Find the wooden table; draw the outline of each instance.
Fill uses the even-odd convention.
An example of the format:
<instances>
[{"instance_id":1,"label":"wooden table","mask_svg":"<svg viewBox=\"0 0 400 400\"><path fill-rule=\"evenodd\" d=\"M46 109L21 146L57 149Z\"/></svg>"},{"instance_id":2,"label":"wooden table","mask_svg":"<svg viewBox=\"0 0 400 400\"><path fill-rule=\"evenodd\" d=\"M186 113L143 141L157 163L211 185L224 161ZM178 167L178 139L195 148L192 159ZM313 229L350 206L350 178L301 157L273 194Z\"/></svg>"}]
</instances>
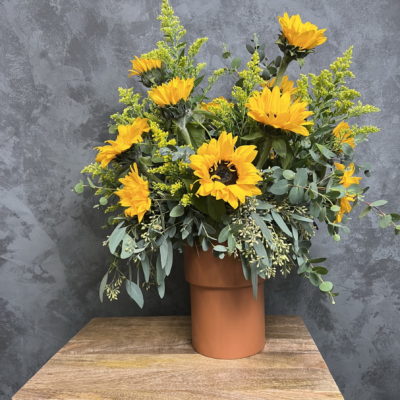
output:
<instances>
[{"instance_id":1,"label":"wooden table","mask_svg":"<svg viewBox=\"0 0 400 400\"><path fill-rule=\"evenodd\" d=\"M94 318L40 369L14 396L13 400L42 400L46 399L61 400L116 400L135 399L192 400L219 399L256 400L260 399L279 400L292 400L343 399L326 365L302 320L293 316L267 316L267 343L262 353L248 358L236 360L218 360L204 357L194 352L190 343L190 318L182 316L161 317Z\"/></svg>"}]
</instances>

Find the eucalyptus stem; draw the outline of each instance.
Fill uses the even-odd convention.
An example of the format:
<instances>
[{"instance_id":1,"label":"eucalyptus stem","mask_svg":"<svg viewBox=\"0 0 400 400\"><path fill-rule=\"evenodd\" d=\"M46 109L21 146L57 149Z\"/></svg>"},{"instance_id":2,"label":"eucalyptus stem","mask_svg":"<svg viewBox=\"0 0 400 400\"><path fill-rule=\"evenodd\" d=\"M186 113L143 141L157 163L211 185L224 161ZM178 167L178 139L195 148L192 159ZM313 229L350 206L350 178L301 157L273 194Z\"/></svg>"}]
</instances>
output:
<instances>
[{"instance_id":1,"label":"eucalyptus stem","mask_svg":"<svg viewBox=\"0 0 400 400\"><path fill-rule=\"evenodd\" d=\"M277 73L275 81L274 86L278 86L281 84L284 73L285 73L288 66L291 61L291 58L287 55L285 54L281 61L279 69Z\"/></svg>"}]
</instances>

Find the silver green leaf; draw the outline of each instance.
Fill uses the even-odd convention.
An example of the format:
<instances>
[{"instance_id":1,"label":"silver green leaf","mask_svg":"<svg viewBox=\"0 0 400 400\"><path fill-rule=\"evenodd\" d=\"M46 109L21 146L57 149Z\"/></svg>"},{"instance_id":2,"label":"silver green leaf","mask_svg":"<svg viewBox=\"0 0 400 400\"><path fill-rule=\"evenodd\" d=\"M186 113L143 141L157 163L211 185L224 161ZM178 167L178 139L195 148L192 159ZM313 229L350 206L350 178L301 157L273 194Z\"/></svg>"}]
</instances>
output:
<instances>
[{"instance_id":1,"label":"silver green leaf","mask_svg":"<svg viewBox=\"0 0 400 400\"><path fill-rule=\"evenodd\" d=\"M126 289L129 296L137 303L140 308L143 308L144 302L143 294L140 288L136 283L131 281L127 279L126 282Z\"/></svg>"}]
</instances>

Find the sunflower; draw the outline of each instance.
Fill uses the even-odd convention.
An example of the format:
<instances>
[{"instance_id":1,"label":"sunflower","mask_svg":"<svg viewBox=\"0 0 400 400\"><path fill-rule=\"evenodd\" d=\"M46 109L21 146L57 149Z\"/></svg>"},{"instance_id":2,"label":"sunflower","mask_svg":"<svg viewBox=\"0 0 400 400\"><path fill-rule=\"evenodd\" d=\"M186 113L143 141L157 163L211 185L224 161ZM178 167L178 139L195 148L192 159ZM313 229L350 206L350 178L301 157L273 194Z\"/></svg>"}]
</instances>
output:
<instances>
[{"instance_id":1,"label":"sunflower","mask_svg":"<svg viewBox=\"0 0 400 400\"><path fill-rule=\"evenodd\" d=\"M339 163L334 163L336 169L343 172L340 182L345 188L347 188L353 184L359 184L362 178L363 177L354 177L353 175L355 171L355 167L354 163L350 163L348 167L346 168L343 164Z\"/></svg>"},{"instance_id":2,"label":"sunflower","mask_svg":"<svg viewBox=\"0 0 400 400\"><path fill-rule=\"evenodd\" d=\"M297 88L294 87L294 82L289 80L288 76L286 75L282 77L282 80L279 86L281 93L288 92L292 95L297 92ZM267 87L271 89L273 88L275 84L276 78L274 77L262 84L262 86Z\"/></svg>"},{"instance_id":3,"label":"sunflower","mask_svg":"<svg viewBox=\"0 0 400 400\"><path fill-rule=\"evenodd\" d=\"M194 174L198 177L200 186L196 194L202 196L214 196L217 200L222 199L230 204L233 208L237 208L239 204L244 202L247 196L255 196L261 194L260 188L255 187L257 183L262 180L257 169L252 163L257 154L256 147L251 145L240 146L235 149L235 144L238 138L224 131L221 134L218 139L211 139L209 143L205 143L197 150L197 154L191 156L189 166L194 170Z\"/></svg>"},{"instance_id":4,"label":"sunflower","mask_svg":"<svg viewBox=\"0 0 400 400\"><path fill-rule=\"evenodd\" d=\"M345 213L350 213L352 209L352 205L349 203L355 201L355 195L346 194L346 196L340 199L340 209L336 217L335 223L336 222L341 222Z\"/></svg>"},{"instance_id":5,"label":"sunflower","mask_svg":"<svg viewBox=\"0 0 400 400\"><path fill-rule=\"evenodd\" d=\"M166 83L151 89L148 93L152 101L161 107L177 104L180 100L187 100L194 86L194 78L184 79L177 77Z\"/></svg>"},{"instance_id":6,"label":"sunflower","mask_svg":"<svg viewBox=\"0 0 400 400\"><path fill-rule=\"evenodd\" d=\"M146 118L136 118L132 124L128 125L118 125L118 134L115 140L110 140L106 141L107 145L98 147L95 148L99 151L96 157L96 161L101 163L101 166L104 168L118 155L129 149L134 144L142 141L142 134L145 132L149 132L150 128Z\"/></svg>"},{"instance_id":7,"label":"sunflower","mask_svg":"<svg viewBox=\"0 0 400 400\"><path fill-rule=\"evenodd\" d=\"M269 125L275 128L286 130L305 136L310 135L305 125L312 125L313 121L306 121L306 118L314 113L307 110L308 103L296 100L292 103L290 92L281 93L279 87L276 86L272 89L265 87L262 92L256 92L250 97L246 106L249 110L248 115L253 119L265 125Z\"/></svg>"},{"instance_id":8,"label":"sunflower","mask_svg":"<svg viewBox=\"0 0 400 400\"><path fill-rule=\"evenodd\" d=\"M328 38L324 36L325 29L321 29L319 30L317 26L309 22L303 23L301 19L300 15L294 15L290 17L285 11L283 16L277 18L281 26L283 36L284 36L289 44L300 48L310 50L314 48L319 45L323 44Z\"/></svg>"},{"instance_id":9,"label":"sunflower","mask_svg":"<svg viewBox=\"0 0 400 400\"><path fill-rule=\"evenodd\" d=\"M340 147L340 145L345 143L349 145L350 147L355 148L355 143L353 135L352 137L352 132L348 123L343 121L342 120L333 130L333 134L337 139L337 143Z\"/></svg>"},{"instance_id":10,"label":"sunflower","mask_svg":"<svg viewBox=\"0 0 400 400\"><path fill-rule=\"evenodd\" d=\"M125 186L114 193L120 198L120 206L127 207L124 212L127 217L132 217L137 216L139 223L142 221L144 215L151 207L151 202L148 182L140 177L136 163L134 163L128 175L118 180Z\"/></svg>"},{"instance_id":11,"label":"sunflower","mask_svg":"<svg viewBox=\"0 0 400 400\"><path fill-rule=\"evenodd\" d=\"M161 60L157 59L147 59L135 57L135 59L131 60L132 65L132 69L130 70L129 71L129 76L133 76L140 75L154 69L160 69L162 65L162 64Z\"/></svg>"}]
</instances>

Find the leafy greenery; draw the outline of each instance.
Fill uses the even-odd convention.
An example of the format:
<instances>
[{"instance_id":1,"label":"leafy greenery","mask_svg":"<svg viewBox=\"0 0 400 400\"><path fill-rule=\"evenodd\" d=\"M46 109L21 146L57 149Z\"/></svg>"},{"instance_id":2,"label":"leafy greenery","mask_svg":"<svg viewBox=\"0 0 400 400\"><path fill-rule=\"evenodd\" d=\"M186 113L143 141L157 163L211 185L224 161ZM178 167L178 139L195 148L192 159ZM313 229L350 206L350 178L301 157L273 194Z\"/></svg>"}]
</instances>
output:
<instances>
[{"instance_id":1,"label":"leafy greenery","mask_svg":"<svg viewBox=\"0 0 400 400\"><path fill-rule=\"evenodd\" d=\"M349 87L347 81L355 77L351 71L352 47L319 74L300 75L295 89L284 87L284 73L292 61L302 62L314 49L302 49L289 43L281 32L277 43L283 54L270 61L266 56L266 46L255 36L245 45L251 56L246 63L224 48L222 56L227 66L211 72L208 78L201 74L206 64L196 62L196 57L207 38L199 38L189 45L185 40L186 31L167 0L162 0L160 20L163 37L154 50L142 55L143 66L156 60L162 65L139 76L140 81L152 90L164 90L159 81L166 84L176 77L193 83L193 90L188 97L161 107L150 95L144 97L131 88L119 88L120 102L125 105L122 111L112 115L109 130L112 139L118 141L120 126L132 126L140 119L145 119L148 126L141 139L122 151L116 151L112 161L97 160L83 169L87 182L80 180L74 187L75 193L82 193L86 187L92 190L99 202L93 206L102 208L108 215L107 225L114 228L105 241L113 258L101 282L99 292L102 301L104 293L111 300L117 299L123 283L128 294L139 306L143 307L143 290L155 285L161 298L165 293L165 282L173 265L174 250L182 252L185 245L198 246L204 251L212 250L216 257L234 256L241 259L245 277L253 282L253 290L256 295L257 276L269 279L279 273L285 276L294 271L303 276L333 301L336 294L332 283L325 279L328 272L323 259L311 259L310 254L311 241L319 224L325 224L333 240L340 240L341 231L347 232L346 218L352 208L359 203L366 204L360 218L372 211L376 213L382 228L393 227L396 234L400 233L400 214L383 212L386 200L366 201L359 174L369 175L369 171L353 162L355 146L380 129L370 125L346 124L361 115L379 111L376 107L359 102L360 93ZM193 174L192 161L200 147L222 137L222 131L231 132L237 138L236 147L254 146L259 151L255 161L260 179L258 185L261 195L247 195L237 208L215 195L200 195L201 179ZM280 88L282 96L289 89L291 102L303 102L312 113L312 124L305 121L302 134L252 118L248 106L255 95L267 86ZM148 189L151 206L146 209L142 220L138 213L132 216L120 202L121 180L132 174L132 165L137 166L144 194ZM218 80L227 74L234 82L231 91L231 99L211 99L207 96ZM232 177L238 171L230 169L227 173ZM229 160L222 160L220 165L227 167ZM209 169L217 174L217 165Z\"/></svg>"}]
</instances>

